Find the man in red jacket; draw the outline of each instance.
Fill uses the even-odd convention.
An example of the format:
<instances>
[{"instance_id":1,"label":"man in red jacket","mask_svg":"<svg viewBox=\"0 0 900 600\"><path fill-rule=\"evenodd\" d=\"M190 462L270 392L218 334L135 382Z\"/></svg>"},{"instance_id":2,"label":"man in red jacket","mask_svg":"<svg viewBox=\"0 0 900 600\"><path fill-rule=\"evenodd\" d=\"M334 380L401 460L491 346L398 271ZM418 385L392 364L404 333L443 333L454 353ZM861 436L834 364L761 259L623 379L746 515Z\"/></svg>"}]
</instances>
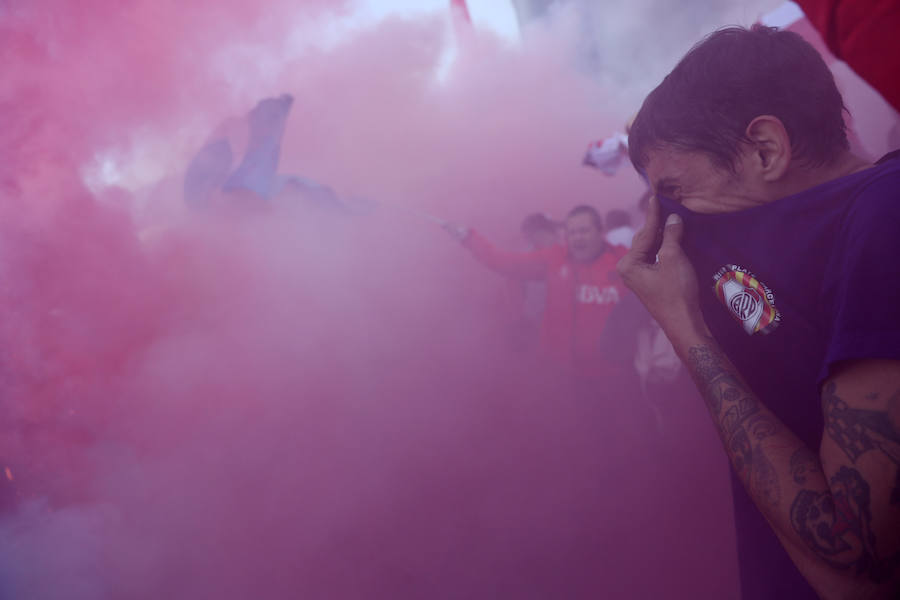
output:
<instances>
[{"instance_id":1,"label":"man in red jacket","mask_svg":"<svg viewBox=\"0 0 900 600\"><path fill-rule=\"evenodd\" d=\"M620 280L615 268L618 260L628 251L624 247L608 245L605 240L602 219L598 212L590 206L577 206L569 212L565 221L566 243L531 252L517 253L500 250L476 232L465 227L450 224L445 228L466 246L480 262L501 274L523 280L539 280L547 283L547 297L540 335L541 347L558 362L570 368L579 379L604 380L621 375L620 367L612 363L601 351L599 339L612 310L628 292Z\"/></svg>"}]
</instances>

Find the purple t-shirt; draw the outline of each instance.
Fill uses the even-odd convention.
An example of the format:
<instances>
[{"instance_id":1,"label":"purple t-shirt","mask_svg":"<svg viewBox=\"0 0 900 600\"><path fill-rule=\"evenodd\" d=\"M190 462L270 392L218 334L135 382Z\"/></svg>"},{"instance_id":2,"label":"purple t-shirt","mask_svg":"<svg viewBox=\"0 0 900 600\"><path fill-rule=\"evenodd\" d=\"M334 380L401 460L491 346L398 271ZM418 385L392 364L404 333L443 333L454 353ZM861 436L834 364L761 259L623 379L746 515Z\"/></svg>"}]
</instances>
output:
<instances>
[{"instance_id":1,"label":"purple t-shirt","mask_svg":"<svg viewBox=\"0 0 900 600\"><path fill-rule=\"evenodd\" d=\"M678 212L685 221L683 248L697 271L702 312L712 334L761 400L814 451L819 447L823 430L819 387L839 361L870 358L900 359L900 152L882 158L878 165L762 206L732 213L708 215L694 213L670 200L661 197L662 213ZM737 534L743 599L816 598L737 479L733 477Z\"/></svg>"}]
</instances>

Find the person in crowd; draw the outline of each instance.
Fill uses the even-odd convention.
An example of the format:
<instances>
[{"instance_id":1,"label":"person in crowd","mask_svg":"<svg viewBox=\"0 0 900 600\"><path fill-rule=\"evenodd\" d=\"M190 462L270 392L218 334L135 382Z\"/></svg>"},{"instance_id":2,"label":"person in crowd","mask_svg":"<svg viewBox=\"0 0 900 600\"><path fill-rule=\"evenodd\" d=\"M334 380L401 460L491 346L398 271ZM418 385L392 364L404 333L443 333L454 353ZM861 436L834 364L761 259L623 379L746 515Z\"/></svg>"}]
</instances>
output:
<instances>
[{"instance_id":1,"label":"person in crowd","mask_svg":"<svg viewBox=\"0 0 900 600\"><path fill-rule=\"evenodd\" d=\"M446 229L455 237L483 264L503 275L525 281L537 281L546 283L546 302L540 327L540 345L543 351L559 363L571 369L578 378L597 381L608 380L618 372L618 367L605 359L599 350L598 340L611 312L627 292L615 270L615 265L625 253L626 248L610 246L605 240L602 218L594 207L584 205L573 208L564 221L565 245L554 245L528 252L508 252L499 249L474 230L455 224L446 225Z\"/></svg>"},{"instance_id":2,"label":"person in crowd","mask_svg":"<svg viewBox=\"0 0 900 600\"><path fill-rule=\"evenodd\" d=\"M874 165L850 152L843 117L844 104L829 70L816 50L794 33L757 25L716 31L692 49L645 100L630 132L629 151L634 168L645 174L654 192L646 224L619 265L620 274L665 332L698 387L732 465L742 595L743 599L897 598L900 545L900 269L895 258L900 251L900 153L892 153Z\"/></svg>"},{"instance_id":3,"label":"person in crowd","mask_svg":"<svg viewBox=\"0 0 900 600\"><path fill-rule=\"evenodd\" d=\"M521 342L523 347L530 347L532 339L536 341L540 325L546 305L547 295L547 285L545 280L528 280L524 281L513 278L511 282L514 296L520 299L521 313L515 321L514 328L517 333L515 337ZM528 252L537 252L560 245L560 225L543 213L533 213L525 217L520 228Z\"/></svg>"},{"instance_id":4,"label":"person in crowd","mask_svg":"<svg viewBox=\"0 0 900 600\"><path fill-rule=\"evenodd\" d=\"M537 251L555 246L560 243L560 224L543 213L532 213L525 217L522 222L520 228L521 233L529 251Z\"/></svg>"}]
</instances>

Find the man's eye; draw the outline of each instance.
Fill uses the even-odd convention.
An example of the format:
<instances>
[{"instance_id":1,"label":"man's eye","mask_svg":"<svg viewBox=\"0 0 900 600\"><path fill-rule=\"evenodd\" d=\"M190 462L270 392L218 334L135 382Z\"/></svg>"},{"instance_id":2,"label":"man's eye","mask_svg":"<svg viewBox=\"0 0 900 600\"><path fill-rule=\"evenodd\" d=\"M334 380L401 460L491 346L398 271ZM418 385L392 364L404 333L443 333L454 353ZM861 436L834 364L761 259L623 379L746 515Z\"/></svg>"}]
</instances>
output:
<instances>
[{"instance_id":1,"label":"man's eye","mask_svg":"<svg viewBox=\"0 0 900 600\"><path fill-rule=\"evenodd\" d=\"M681 201L680 188L673 186L662 186L658 191L658 195L680 203Z\"/></svg>"}]
</instances>

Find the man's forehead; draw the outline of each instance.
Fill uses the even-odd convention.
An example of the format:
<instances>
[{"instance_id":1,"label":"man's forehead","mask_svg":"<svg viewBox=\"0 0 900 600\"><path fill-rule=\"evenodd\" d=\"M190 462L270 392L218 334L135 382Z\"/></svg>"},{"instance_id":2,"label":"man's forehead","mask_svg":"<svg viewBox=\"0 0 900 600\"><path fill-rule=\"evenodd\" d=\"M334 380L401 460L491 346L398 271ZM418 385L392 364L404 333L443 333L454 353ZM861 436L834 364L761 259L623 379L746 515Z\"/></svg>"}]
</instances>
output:
<instances>
[{"instance_id":1,"label":"man's forehead","mask_svg":"<svg viewBox=\"0 0 900 600\"><path fill-rule=\"evenodd\" d=\"M707 171L712 167L712 163L707 156L699 152L680 150L668 146L649 151L647 156L646 169L647 178L651 186L655 191L664 186L679 185L686 179L700 171Z\"/></svg>"}]
</instances>

